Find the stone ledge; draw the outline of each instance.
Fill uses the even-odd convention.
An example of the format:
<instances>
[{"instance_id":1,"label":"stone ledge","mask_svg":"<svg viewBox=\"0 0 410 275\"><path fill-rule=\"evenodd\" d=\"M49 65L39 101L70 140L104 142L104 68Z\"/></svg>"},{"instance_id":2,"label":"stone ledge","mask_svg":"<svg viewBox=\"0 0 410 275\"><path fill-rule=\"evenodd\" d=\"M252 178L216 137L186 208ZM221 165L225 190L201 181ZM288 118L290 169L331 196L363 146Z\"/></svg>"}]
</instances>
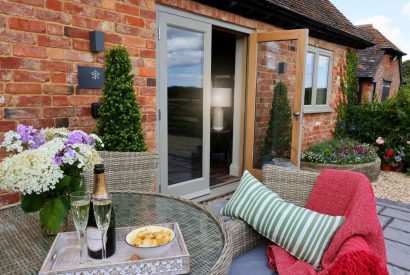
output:
<instances>
[{"instance_id":1,"label":"stone ledge","mask_svg":"<svg viewBox=\"0 0 410 275\"><path fill-rule=\"evenodd\" d=\"M344 165L332 164L314 163L310 162L301 162L301 167L303 170L318 171L325 169L329 169L348 170L363 173L368 177L371 182L376 182L380 173L380 166L381 162L378 157L374 162L361 164L348 164Z\"/></svg>"}]
</instances>

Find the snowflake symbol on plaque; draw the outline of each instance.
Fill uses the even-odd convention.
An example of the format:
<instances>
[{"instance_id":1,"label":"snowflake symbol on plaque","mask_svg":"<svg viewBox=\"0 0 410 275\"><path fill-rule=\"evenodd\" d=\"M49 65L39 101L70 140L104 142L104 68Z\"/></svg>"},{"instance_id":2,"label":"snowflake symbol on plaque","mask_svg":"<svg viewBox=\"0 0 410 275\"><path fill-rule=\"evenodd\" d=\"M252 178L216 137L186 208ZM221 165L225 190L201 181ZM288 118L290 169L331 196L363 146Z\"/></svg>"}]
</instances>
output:
<instances>
[{"instance_id":1,"label":"snowflake symbol on plaque","mask_svg":"<svg viewBox=\"0 0 410 275\"><path fill-rule=\"evenodd\" d=\"M93 70L91 73L91 78L95 80L99 79L101 74L96 70Z\"/></svg>"}]
</instances>

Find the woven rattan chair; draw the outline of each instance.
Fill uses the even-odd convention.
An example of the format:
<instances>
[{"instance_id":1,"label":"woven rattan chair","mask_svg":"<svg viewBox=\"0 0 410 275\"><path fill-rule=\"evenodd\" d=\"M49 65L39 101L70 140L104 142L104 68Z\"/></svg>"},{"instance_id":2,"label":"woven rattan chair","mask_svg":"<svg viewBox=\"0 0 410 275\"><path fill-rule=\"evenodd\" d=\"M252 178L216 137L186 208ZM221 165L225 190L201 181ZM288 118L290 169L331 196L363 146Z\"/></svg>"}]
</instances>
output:
<instances>
[{"instance_id":1,"label":"woven rattan chair","mask_svg":"<svg viewBox=\"0 0 410 275\"><path fill-rule=\"evenodd\" d=\"M102 157L105 168L105 175L108 188L110 192L154 192L157 179L158 155L159 154L147 152L122 152L98 151L99 155ZM91 171L83 174L86 179L87 189L92 191L93 185L93 175Z\"/></svg>"},{"instance_id":2,"label":"woven rattan chair","mask_svg":"<svg viewBox=\"0 0 410 275\"><path fill-rule=\"evenodd\" d=\"M263 177L262 181L267 187L287 201L302 207L306 205L310 194L316 182L319 173L297 170L292 170L271 165L264 165L263 170ZM228 219L225 223L227 230L231 240L232 246L233 259L243 254L252 248L264 242L268 242L269 241L259 234L243 221L238 219Z\"/></svg>"}]
</instances>

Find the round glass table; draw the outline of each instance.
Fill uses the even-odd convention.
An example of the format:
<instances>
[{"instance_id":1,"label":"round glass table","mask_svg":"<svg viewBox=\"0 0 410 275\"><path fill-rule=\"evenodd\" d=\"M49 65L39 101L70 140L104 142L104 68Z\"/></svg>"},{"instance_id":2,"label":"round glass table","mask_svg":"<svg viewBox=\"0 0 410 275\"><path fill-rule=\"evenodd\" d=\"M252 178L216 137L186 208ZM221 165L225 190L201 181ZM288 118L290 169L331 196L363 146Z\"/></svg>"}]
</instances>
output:
<instances>
[{"instance_id":1,"label":"round glass table","mask_svg":"<svg viewBox=\"0 0 410 275\"><path fill-rule=\"evenodd\" d=\"M116 228L139 225L178 222L191 257L191 274L226 274L231 262L231 255L224 224L221 220L209 211L197 204L187 200L155 194L143 193L113 193L113 206L115 210ZM24 213L19 205L0 210L0 274L37 274L54 240L54 236L46 236L41 232L38 213ZM75 231L70 218L68 228Z\"/></svg>"}]
</instances>

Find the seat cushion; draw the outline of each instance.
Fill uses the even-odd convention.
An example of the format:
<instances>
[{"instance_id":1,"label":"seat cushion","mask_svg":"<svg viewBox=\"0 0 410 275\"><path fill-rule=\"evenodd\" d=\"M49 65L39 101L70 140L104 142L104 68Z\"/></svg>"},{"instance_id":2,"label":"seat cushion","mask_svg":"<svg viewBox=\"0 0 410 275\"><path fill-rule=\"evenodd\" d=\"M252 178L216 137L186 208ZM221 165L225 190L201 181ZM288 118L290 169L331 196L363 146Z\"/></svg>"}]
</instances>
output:
<instances>
[{"instance_id":1,"label":"seat cushion","mask_svg":"<svg viewBox=\"0 0 410 275\"><path fill-rule=\"evenodd\" d=\"M230 200L221 211L221 214L226 216L240 218L250 225L258 232L289 252L291 254L297 258L307 262L316 267L320 267L321 259L335 233L344 221L344 217L340 216L332 216L323 214L286 202L276 194L263 185L247 171L245 171L241 180L239 186Z\"/></svg>"},{"instance_id":2,"label":"seat cushion","mask_svg":"<svg viewBox=\"0 0 410 275\"><path fill-rule=\"evenodd\" d=\"M267 247L266 245L260 245L248 251L248 252L237 258L232 262L228 275L246 275L253 274L264 275L268 275L277 274L268 268L267 261L266 251Z\"/></svg>"}]
</instances>

